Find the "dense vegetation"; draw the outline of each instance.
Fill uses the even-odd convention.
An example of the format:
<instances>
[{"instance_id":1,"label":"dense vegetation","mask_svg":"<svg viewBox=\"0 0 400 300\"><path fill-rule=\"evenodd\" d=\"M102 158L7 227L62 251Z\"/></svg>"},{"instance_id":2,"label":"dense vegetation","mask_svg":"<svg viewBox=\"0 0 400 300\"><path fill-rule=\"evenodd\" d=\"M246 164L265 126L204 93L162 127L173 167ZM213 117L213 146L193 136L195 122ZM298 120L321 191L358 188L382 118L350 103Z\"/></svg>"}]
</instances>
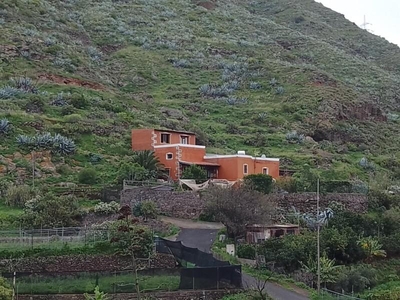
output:
<instances>
[{"instance_id":1,"label":"dense vegetation","mask_svg":"<svg viewBox=\"0 0 400 300\"><path fill-rule=\"evenodd\" d=\"M399 112L400 52L399 48L357 27L339 15L310 0L294 4L289 1L177 1L91 1L63 1L39 0L30 2L6 0L0 4L1 54L0 99L1 171L13 180L31 181L31 158L25 155L31 151L51 151L51 164L46 157L38 156L36 166L37 180L51 184L68 181L90 184L113 183L122 157L130 154L130 129L141 127L162 127L195 131L198 135L198 142L207 145L212 152L231 153L241 149L251 154L263 154L282 158L282 168L299 169L305 163L321 169L324 177L331 179L367 181L371 172L386 172L393 178L399 178L399 142L395 133L399 131ZM82 168L90 168L90 179L84 179L76 173Z\"/></svg>"}]
</instances>

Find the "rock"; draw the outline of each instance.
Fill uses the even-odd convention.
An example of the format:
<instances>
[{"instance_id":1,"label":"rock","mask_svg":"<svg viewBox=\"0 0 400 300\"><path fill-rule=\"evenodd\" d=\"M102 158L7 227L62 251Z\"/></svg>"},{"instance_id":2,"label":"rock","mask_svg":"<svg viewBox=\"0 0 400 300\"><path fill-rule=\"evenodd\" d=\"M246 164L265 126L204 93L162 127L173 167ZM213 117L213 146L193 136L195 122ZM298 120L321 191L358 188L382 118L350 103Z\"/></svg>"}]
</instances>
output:
<instances>
[{"instance_id":1,"label":"rock","mask_svg":"<svg viewBox=\"0 0 400 300\"><path fill-rule=\"evenodd\" d=\"M316 144L318 143L311 137L309 136L306 136L305 139L306 142Z\"/></svg>"},{"instance_id":2,"label":"rock","mask_svg":"<svg viewBox=\"0 0 400 300\"><path fill-rule=\"evenodd\" d=\"M50 157L43 157L41 162L39 164L42 169L45 170L53 172L57 171L56 170L56 168L52 162Z\"/></svg>"}]
</instances>

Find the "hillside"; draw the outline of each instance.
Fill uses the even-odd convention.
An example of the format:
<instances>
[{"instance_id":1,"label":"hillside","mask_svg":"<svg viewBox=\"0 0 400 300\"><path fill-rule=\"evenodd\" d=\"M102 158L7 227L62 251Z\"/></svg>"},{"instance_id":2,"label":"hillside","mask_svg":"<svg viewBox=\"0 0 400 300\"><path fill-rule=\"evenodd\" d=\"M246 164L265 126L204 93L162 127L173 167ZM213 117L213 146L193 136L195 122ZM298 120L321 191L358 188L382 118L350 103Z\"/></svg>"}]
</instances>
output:
<instances>
[{"instance_id":1,"label":"hillside","mask_svg":"<svg viewBox=\"0 0 400 300\"><path fill-rule=\"evenodd\" d=\"M238 150L282 158L282 168L298 170L306 163L322 170L322 178L346 180L360 179L367 182L372 171L388 173L395 180L400 180L400 48L359 28L340 15L311 0L228 1L176 0L2 0L0 4L0 119L6 118L11 124L0 136L0 172L14 181L30 181L30 150L17 144L17 136L48 132L64 135L67 149L75 144L77 149L73 155L44 156L39 162L40 180L49 183L77 181L75 171L97 162L95 168L102 174L101 183L111 183L120 160L130 153L130 128L154 127L196 131L200 142L208 146L210 152L228 154Z\"/></svg>"}]
</instances>

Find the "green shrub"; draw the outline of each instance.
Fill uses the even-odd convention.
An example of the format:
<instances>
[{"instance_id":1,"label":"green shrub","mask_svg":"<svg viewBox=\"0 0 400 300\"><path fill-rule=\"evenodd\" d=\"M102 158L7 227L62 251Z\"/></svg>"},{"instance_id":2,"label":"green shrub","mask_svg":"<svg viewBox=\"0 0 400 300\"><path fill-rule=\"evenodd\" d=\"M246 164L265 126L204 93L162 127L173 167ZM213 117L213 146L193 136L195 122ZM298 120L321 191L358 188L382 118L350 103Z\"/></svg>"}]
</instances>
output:
<instances>
[{"instance_id":1,"label":"green shrub","mask_svg":"<svg viewBox=\"0 0 400 300\"><path fill-rule=\"evenodd\" d=\"M80 171L78 175L78 179L79 183L84 184L88 184L93 185L97 183L98 181L98 175L96 170L92 168L88 168Z\"/></svg>"},{"instance_id":2,"label":"green shrub","mask_svg":"<svg viewBox=\"0 0 400 300\"><path fill-rule=\"evenodd\" d=\"M105 215L117 213L118 212L120 207L119 203L113 201L109 203L102 202L97 204L96 204L94 208L94 212L97 214L105 214Z\"/></svg>"},{"instance_id":3,"label":"green shrub","mask_svg":"<svg viewBox=\"0 0 400 300\"><path fill-rule=\"evenodd\" d=\"M154 202L152 201L143 201L141 204L141 214L144 218L146 220L150 218L154 219L157 218L158 212L158 210Z\"/></svg>"},{"instance_id":4,"label":"green shrub","mask_svg":"<svg viewBox=\"0 0 400 300\"><path fill-rule=\"evenodd\" d=\"M6 205L12 206L15 207L24 207L25 203L33 197L34 195L30 187L26 185L12 185L8 186L7 191L5 197L5 201Z\"/></svg>"},{"instance_id":5,"label":"green shrub","mask_svg":"<svg viewBox=\"0 0 400 300\"><path fill-rule=\"evenodd\" d=\"M81 94L73 94L71 97L70 102L72 106L79 109L83 109L89 106L90 102L85 95Z\"/></svg>"},{"instance_id":6,"label":"green shrub","mask_svg":"<svg viewBox=\"0 0 400 300\"><path fill-rule=\"evenodd\" d=\"M248 244L241 244L238 246L237 253L238 257L240 258L251 259L255 259L256 251L255 246Z\"/></svg>"},{"instance_id":7,"label":"green shrub","mask_svg":"<svg viewBox=\"0 0 400 300\"><path fill-rule=\"evenodd\" d=\"M247 187L255 190L262 193L267 194L271 193L273 188L273 179L271 176L264 174L252 174L244 177L244 183Z\"/></svg>"},{"instance_id":8,"label":"green shrub","mask_svg":"<svg viewBox=\"0 0 400 300\"><path fill-rule=\"evenodd\" d=\"M64 122L69 123L78 123L82 121L82 116L78 114L71 114L64 117Z\"/></svg>"},{"instance_id":9,"label":"green shrub","mask_svg":"<svg viewBox=\"0 0 400 300\"><path fill-rule=\"evenodd\" d=\"M207 180L207 173L205 169L199 166L195 165L189 165L191 166L187 167L183 170L181 178L184 179L192 179L196 180L197 183L199 183L203 182Z\"/></svg>"}]
</instances>

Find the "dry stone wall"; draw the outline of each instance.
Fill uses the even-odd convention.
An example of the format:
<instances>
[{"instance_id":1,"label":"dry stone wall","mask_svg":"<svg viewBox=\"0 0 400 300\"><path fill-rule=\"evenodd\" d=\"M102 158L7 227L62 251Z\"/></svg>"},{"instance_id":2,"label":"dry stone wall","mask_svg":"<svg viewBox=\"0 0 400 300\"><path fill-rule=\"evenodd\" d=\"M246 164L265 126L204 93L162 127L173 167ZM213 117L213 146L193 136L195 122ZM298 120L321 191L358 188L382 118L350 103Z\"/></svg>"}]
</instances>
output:
<instances>
[{"instance_id":1,"label":"dry stone wall","mask_svg":"<svg viewBox=\"0 0 400 300\"><path fill-rule=\"evenodd\" d=\"M156 191L146 188L140 188L127 190L121 192L121 200L122 204L128 204L132 206L146 200L154 201L161 212L172 217L188 219L197 219L204 208L204 199L198 193L192 192ZM316 193L296 193L294 194L270 194L268 197L284 210L289 211L293 207L302 212L316 212ZM322 209L326 208L333 201L340 203L347 210L359 213L363 213L367 211L368 207L368 201L367 196L363 194L330 193L325 195L320 195L320 204Z\"/></svg>"},{"instance_id":2,"label":"dry stone wall","mask_svg":"<svg viewBox=\"0 0 400 300\"><path fill-rule=\"evenodd\" d=\"M204 208L204 199L202 199L198 193L185 191L180 192L172 191L157 191L147 188L137 188L133 189L128 189L121 192L121 204L128 204L132 207L143 201L153 201L161 212L169 216L178 218L189 219L197 219L203 210Z\"/></svg>"},{"instance_id":3,"label":"dry stone wall","mask_svg":"<svg viewBox=\"0 0 400 300\"><path fill-rule=\"evenodd\" d=\"M69 255L67 256L33 257L16 260L13 264L17 272L47 272L51 273L64 272L108 272L117 271L129 268L132 262L130 257L126 257L115 255ZM139 262L141 268L168 269L177 267L174 256L158 253L149 260ZM0 271L7 272L13 271L10 269L8 260L0 260Z\"/></svg>"}]
</instances>

